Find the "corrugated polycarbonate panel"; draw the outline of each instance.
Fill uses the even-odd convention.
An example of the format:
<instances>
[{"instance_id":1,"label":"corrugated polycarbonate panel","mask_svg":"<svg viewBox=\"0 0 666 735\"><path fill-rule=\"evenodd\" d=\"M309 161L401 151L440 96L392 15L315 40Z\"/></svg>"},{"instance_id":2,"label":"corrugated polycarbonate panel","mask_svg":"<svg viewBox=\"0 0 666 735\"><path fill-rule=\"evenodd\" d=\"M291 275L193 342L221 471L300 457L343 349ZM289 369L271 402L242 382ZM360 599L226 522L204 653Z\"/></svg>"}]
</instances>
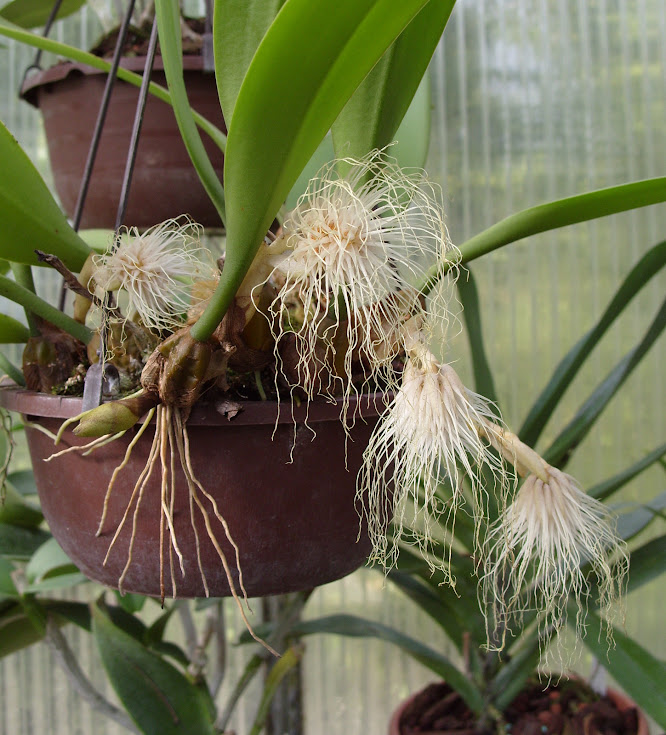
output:
<instances>
[{"instance_id":1,"label":"corrugated polycarbonate panel","mask_svg":"<svg viewBox=\"0 0 666 735\"><path fill-rule=\"evenodd\" d=\"M510 213L552 198L666 173L666 3L654 0L459 0L433 64L433 133L427 170L442 186L450 234L457 244ZM505 421L516 430L535 397L566 350L593 325L631 265L666 232L666 207L662 205L548 233L505 248L471 265L480 287L486 341ZM378 642L324 636L308 638L304 665L306 733L334 735L381 733L398 702L433 676L396 649ZM666 346L661 338L585 440L568 468L585 486L610 476L663 441L665 433L663 368ZM94 714L72 691L44 645L0 660L0 732L6 735L120 733L122 729ZM394 625L447 652L450 648L437 629L374 572L365 570L316 591L306 610L307 617L346 612ZM549 423L539 446L545 448L605 375L640 338L662 301L666 283L661 275L639 296L595 351ZM0 115L49 181L46 149L38 113L16 99L15 91L33 52L8 41L0 53ZM663 659L666 655L662 626L663 583L655 582L627 601L627 630ZM96 686L111 696L90 637L72 629L66 634ZM654 467L627 488L621 500L627 503L663 491L663 472ZM98 32L92 22L60 24L55 37L86 47ZM464 334L447 344L446 353L469 382L471 374ZM231 647L223 695L229 691L249 652ZM239 735L250 730L257 692L245 699L233 724ZM54 293L57 284L40 269L37 280L40 293ZM233 605L229 605L230 642L242 627ZM10 313L19 316L21 310L9 304Z\"/></svg>"}]
</instances>

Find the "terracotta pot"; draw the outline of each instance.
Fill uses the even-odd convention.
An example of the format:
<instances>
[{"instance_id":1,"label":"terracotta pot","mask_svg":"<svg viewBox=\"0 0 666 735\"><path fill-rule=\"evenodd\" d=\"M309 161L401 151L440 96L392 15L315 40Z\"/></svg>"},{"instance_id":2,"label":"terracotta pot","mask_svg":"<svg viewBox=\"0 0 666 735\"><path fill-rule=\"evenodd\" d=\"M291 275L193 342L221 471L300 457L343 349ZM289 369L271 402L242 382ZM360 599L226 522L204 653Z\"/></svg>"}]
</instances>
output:
<instances>
[{"instance_id":1,"label":"terracotta pot","mask_svg":"<svg viewBox=\"0 0 666 735\"><path fill-rule=\"evenodd\" d=\"M172 109L168 104L149 94L147 102L124 225L147 227L185 213L206 227L221 227L218 214L201 184L182 141ZM56 190L67 215L73 216L82 176L106 80L105 73L82 64L66 62L29 76L22 90L22 97L42 111ZM81 228L113 228L115 221L139 88L117 79L111 98L81 222ZM184 59L186 85L191 105L219 128L225 131L214 74L203 72L201 57L187 55ZM205 147L221 179L223 166L223 152L203 133ZM139 73L143 71L144 57L134 57L121 60L123 67ZM162 60L157 57L151 80L166 87Z\"/></svg>"},{"instance_id":2,"label":"terracotta pot","mask_svg":"<svg viewBox=\"0 0 666 735\"><path fill-rule=\"evenodd\" d=\"M649 727L647 719L643 713L631 699L626 695L611 688L607 688L606 695L621 713L629 709L636 709L638 716L638 727L636 735L649 735ZM404 701L392 715L389 724L388 735L402 735L402 730L400 726L400 722L404 712L412 703L421 692L417 692ZM430 735L436 735L435 732Z\"/></svg>"},{"instance_id":3,"label":"terracotta pot","mask_svg":"<svg viewBox=\"0 0 666 735\"><path fill-rule=\"evenodd\" d=\"M310 588L345 576L364 563L371 547L364 528L359 538L359 518L355 505L355 479L382 400L365 397L359 407L365 419L357 421L346 444L337 404L311 403L306 420L305 406L295 410L295 424L289 408L283 406L276 424L277 403L247 402L236 417L228 421L212 405L196 406L188 422L193 471L205 489L214 496L240 551L240 563L248 596L261 596ZM103 561L141 470L145 467L153 433L149 428L134 448L129 464L120 474L110 498L108 517L101 535L96 536L107 486L114 468L119 465L135 430L86 457L75 451L45 463L54 450L52 439L42 432L27 425L26 433L42 508L54 536L76 564L89 578L115 588L128 558L132 512L105 565ZM124 584L125 590L159 597L160 472L154 471L141 501L131 565ZM176 482L174 521L175 534L184 558L185 576L176 570L177 597L199 597L206 594L198 567L195 537L190 520L189 491L181 471ZM0 404L55 433L64 419L80 413L81 399L52 396L16 389L0 389ZM195 514L201 558L212 597L231 594L220 559L207 533L200 513ZM214 533L233 569L234 552L211 511ZM87 443L66 430L61 447ZM166 595L172 594L167 560Z\"/></svg>"}]
</instances>

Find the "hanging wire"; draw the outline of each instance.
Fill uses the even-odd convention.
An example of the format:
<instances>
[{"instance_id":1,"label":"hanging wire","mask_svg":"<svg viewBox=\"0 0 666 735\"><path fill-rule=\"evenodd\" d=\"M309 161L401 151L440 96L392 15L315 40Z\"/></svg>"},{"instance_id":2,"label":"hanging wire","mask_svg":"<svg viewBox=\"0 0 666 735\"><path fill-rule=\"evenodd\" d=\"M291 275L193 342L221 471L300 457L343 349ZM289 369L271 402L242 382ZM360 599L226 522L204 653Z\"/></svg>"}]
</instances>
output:
<instances>
[{"instance_id":1,"label":"hanging wire","mask_svg":"<svg viewBox=\"0 0 666 735\"><path fill-rule=\"evenodd\" d=\"M50 12L43 30L42 35L43 38L47 38L49 33L64 0L55 0L54 4ZM19 96L24 85L29 73L34 70L39 72L41 69L41 60L43 52L43 49L38 49L32 63L25 70L19 89Z\"/></svg>"},{"instance_id":2,"label":"hanging wire","mask_svg":"<svg viewBox=\"0 0 666 735\"><path fill-rule=\"evenodd\" d=\"M150 81L158 40L157 25L154 21L151 33L147 54L145 62L142 82L139 92L131 136L127 154L125 169L115 222L112 249L118 246L120 229L125 216L144 115ZM102 311L102 321L100 333L99 363L88 370L84 386L84 400L83 411L100 405L102 398L105 373L104 361L109 332L109 310L113 303L111 292L106 291L104 298L104 303Z\"/></svg>"}]
</instances>

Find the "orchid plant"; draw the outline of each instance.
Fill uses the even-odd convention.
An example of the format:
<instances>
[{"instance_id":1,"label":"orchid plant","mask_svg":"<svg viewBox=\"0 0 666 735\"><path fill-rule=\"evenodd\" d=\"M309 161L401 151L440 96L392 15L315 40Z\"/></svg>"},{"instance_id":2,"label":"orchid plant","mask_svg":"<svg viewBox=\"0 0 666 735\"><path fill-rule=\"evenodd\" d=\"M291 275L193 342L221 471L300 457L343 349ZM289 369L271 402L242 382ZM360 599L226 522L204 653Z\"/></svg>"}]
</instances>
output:
<instances>
[{"instance_id":1,"label":"orchid plant","mask_svg":"<svg viewBox=\"0 0 666 735\"><path fill-rule=\"evenodd\" d=\"M97 254L67 222L29 160L4 126L0 128L0 159L11 174L0 179L0 256L11 264L15 279L0 275L0 294L25 306L29 325L23 373L8 363L5 371L18 383L37 390L82 390L81 374L96 361L115 364L121 378L112 399L76 417L76 434L91 438L89 453L155 417L157 428L149 462L160 463L165 478L174 470L164 458L178 454L191 491L211 498L194 474L188 456L187 418L192 407L212 390L226 392L238 379L256 383L263 399L339 402L341 421L348 431L358 418L352 397L380 390L383 413L365 454L358 480L358 501L373 542L373 559L391 571L407 538L416 544L430 570L452 585L452 543L463 509L473 520L471 549L488 620L487 645L501 649L510 620L539 613L543 630L558 631L566 621L571 598L582 630L591 573L605 607L614 602L625 586L626 555L613 518L549 457L543 458L504 425L492 400L467 389L452 366L436 357L441 325L454 318L450 307L457 277L466 278L466 263L528 235L666 200L666 178L641 181L574 196L513 215L457 247L450 243L440 193L424 171L400 167L389 148L452 11L454 0L350 0L313 3L308 0L216 0L214 18L215 74L228 137L191 111L184 86L179 8L175 0L155 0L155 11L168 89L151 84L151 92L172 104L187 149L226 231L225 253L219 263L202 244L197 226L183 216L141 232L131 229L114 233L107 251ZM35 295L30 268L54 263L77 293L72 317ZM41 38L0 18L1 35L104 69L108 63L67 45ZM283 202L330 129L336 158L315 173L295 207L285 212ZM225 151L224 183L218 179L201 143L201 128ZM57 377L43 359L65 341L70 357ZM176 556L179 552L166 496L161 508ZM2 326L4 342L23 331L9 320ZM224 508L209 508L228 536ZM117 76L137 86L142 78L121 68ZM242 591L228 581L242 611Z\"/></svg>"}]
</instances>

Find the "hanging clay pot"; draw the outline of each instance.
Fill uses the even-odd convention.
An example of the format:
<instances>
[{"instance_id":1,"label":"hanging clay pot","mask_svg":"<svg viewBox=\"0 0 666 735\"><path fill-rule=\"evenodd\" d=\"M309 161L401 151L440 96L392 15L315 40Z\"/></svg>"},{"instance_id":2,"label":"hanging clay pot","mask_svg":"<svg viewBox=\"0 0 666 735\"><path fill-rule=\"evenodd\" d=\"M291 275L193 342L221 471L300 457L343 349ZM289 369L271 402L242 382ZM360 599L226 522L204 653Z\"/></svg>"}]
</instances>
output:
<instances>
[{"instance_id":1,"label":"hanging clay pot","mask_svg":"<svg viewBox=\"0 0 666 735\"><path fill-rule=\"evenodd\" d=\"M295 409L282 405L277 423L278 405L270 402L247 402L233 419L226 418L212 405L196 405L187 424L194 472L203 487L214 497L238 547L245 587L249 596L261 596L310 588L343 577L363 564L371 548L365 529L361 529L355 501L356 474L383 399L362 396L359 406L359 416L347 440L339 417L341 405L315 402ZM148 458L153 431L150 427L134 448L112 491L102 534L96 535L109 480L137 429L84 457L77 450L45 462L56 450L87 442L67 430L57 448L50 437L30 424L37 424L55 433L64 419L79 414L82 399L49 395L13 388L0 389L0 405L25 415L27 437L42 508L54 537L84 574L106 586L116 587L128 559L132 522L136 522L132 560L124 580L124 590L155 596L160 596L160 472L153 472L135 519L132 511L104 565L111 538L121 521L137 479ZM177 597L205 596L190 513L188 488L181 471L177 477L173 515L175 535L183 555L185 574L175 567ZM219 557L207 533L200 513L195 516L201 562L212 597L230 595L228 582ZM238 579L234 550L211 512L216 538L229 561L236 584ZM173 589L167 572L165 594L171 596Z\"/></svg>"},{"instance_id":2,"label":"hanging clay pot","mask_svg":"<svg viewBox=\"0 0 666 735\"><path fill-rule=\"evenodd\" d=\"M148 227L185 213L205 227L221 227L220 218L199 180L181 138L172 108L166 103L149 94L145 111L124 225ZM82 176L106 81L106 73L83 64L64 62L28 77L22 89L22 97L42 111L55 187L63 207L71 218L74 212ZM139 90L127 82L116 80L102 134L81 223L81 228L113 228L118 205ZM220 129L225 131L214 74L203 71L201 56L185 56L183 60L189 101L192 107ZM203 132L202 139L218 176L222 179L223 153ZM145 57L129 57L121 60L121 66L137 73L143 73ZM162 58L156 57L151 80L166 87Z\"/></svg>"}]
</instances>

